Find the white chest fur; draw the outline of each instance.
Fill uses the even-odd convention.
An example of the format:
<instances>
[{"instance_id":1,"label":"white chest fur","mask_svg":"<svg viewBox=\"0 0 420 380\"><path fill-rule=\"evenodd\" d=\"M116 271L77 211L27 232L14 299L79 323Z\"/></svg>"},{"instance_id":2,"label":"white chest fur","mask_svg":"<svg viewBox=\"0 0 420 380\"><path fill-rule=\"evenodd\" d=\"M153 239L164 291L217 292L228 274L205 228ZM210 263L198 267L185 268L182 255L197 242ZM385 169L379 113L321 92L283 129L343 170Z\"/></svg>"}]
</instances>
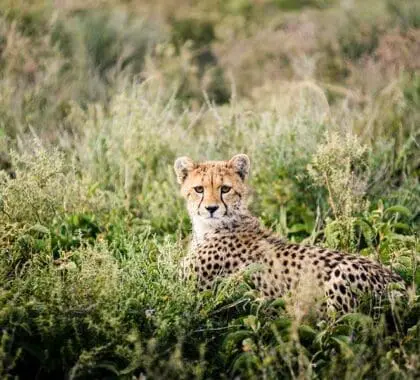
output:
<instances>
[{"instance_id":1,"label":"white chest fur","mask_svg":"<svg viewBox=\"0 0 420 380\"><path fill-rule=\"evenodd\" d=\"M193 218L193 245L198 245L202 243L204 239L205 234L210 233L215 230L215 229L217 225L216 221L212 221L211 219Z\"/></svg>"}]
</instances>

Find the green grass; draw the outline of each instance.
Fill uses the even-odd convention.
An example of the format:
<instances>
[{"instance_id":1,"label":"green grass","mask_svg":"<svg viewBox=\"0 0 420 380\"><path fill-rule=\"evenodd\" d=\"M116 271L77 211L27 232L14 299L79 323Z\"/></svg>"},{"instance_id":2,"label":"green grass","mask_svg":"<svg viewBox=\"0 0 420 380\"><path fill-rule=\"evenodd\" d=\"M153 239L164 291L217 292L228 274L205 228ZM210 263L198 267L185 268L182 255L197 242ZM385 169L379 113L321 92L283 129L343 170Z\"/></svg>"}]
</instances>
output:
<instances>
[{"instance_id":1,"label":"green grass","mask_svg":"<svg viewBox=\"0 0 420 380\"><path fill-rule=\"evenodd\" d=\"M265 1L199 2L190 9L181 1L176 7L165 2L159 13L145 1L142 7L111 2L99 12L79 7L56 11L40 0L25 6L6 1L0 3L0 321L0 378L123 378L229 378L304 379L345 378L415 379L420 376L419 268L420 234L419 76L411 53L420 39L415 2L371 2L368 12L360 1L350 10L333 1ZM185 154L195 159L226 159L241 151L251 156L251 209L268 228L292 241L319 245L369 257L393 268L408 282L408 298L372 310L369 300L356 313L328 318L317 316L297 317L286 300L261 300L250 281L251 268L243 274L222 280L210 291L198 292L194 281L179 277L179 262L186 253L191 226L172 169L174 158Z\"/></svg>"}]
</instances>

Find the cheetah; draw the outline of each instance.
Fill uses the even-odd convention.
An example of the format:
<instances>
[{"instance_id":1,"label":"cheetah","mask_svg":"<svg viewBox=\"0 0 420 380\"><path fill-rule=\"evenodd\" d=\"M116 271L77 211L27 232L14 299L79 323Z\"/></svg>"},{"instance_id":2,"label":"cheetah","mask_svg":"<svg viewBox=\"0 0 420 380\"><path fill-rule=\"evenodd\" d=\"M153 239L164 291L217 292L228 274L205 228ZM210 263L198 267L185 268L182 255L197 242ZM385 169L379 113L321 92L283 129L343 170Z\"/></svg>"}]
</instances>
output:
<instances>
[{"instance_id":1,"label":"cheetah","mask_svg":"<svg viewBox=\"0 0 420 380\"><path fill-rule=\"evenodd\" d=\"M182 195L186 201L193 228L192 240L187 261L188 265L197 276L201 288L210 288L217 277L231 275L253 264L259 264L260 270L252 274L253 283L263 297L275 298L296 292L299 298L304 283L311 291L310 298L320 298L328 310L347 312L354 310L359 303L361 295L367 293L377 297L384 294L389 284L398 283L404 287L401 277L377 263L366 258L319 247L289 243L261 225L258 220L248 211L247 202L249 190L247 184L250 168L250 161L247 155L239 154L227 161L211 161L196 163L188 157L180 157L173 164Z\"/></svg>"}]
</instances>

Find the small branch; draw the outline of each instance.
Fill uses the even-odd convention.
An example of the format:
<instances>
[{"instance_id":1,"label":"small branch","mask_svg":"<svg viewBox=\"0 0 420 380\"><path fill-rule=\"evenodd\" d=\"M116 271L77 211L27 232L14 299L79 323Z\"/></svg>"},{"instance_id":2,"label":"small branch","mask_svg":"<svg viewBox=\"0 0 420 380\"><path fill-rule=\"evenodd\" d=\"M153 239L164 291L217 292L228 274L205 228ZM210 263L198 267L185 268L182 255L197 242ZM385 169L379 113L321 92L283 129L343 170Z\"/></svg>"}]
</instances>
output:
<instances>
[{"instance_id":1,"label":"small branch","mask_svg":"<svg viewBox=\"0 0 420 380\"><path fill-rule=\"evenodd\" d=\"M336 220L337 218L337 210L335 204L333 200L332 192L329 180L328 181L328 177L326 173L324 173L324 177L329 195L329 201L335 217Z\"/></svg>"}]
</instances>

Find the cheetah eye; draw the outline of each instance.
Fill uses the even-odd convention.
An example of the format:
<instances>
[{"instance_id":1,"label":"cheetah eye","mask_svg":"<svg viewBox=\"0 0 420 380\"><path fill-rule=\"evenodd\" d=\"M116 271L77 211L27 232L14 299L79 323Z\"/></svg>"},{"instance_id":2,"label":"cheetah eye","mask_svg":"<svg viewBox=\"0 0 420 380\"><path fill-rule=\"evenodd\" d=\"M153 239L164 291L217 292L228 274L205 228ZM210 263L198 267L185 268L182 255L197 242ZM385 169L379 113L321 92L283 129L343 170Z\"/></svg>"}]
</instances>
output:
<instances>
[{"instance_id":1,"label":"cheetah eye","mask_svg":"<svg viewBox=\"0 0 420 380\"><path fill-rule=\"evenodd\" d=\"M221 188L221 193L228 193L231 189L231 187L226 185L223 185Z\"/></svg>"},{"instance_id":2,"label":"cheetah eye","mask_svg":"<svg viewBox=\"0 0 420 380\"><path fill-rule=\"evenodd\" d=\"M204 190L203 186L197 186L193 188L195 189L194 190L198 193L203 193L204 191Z\"/></svg>"}]
</instances>

